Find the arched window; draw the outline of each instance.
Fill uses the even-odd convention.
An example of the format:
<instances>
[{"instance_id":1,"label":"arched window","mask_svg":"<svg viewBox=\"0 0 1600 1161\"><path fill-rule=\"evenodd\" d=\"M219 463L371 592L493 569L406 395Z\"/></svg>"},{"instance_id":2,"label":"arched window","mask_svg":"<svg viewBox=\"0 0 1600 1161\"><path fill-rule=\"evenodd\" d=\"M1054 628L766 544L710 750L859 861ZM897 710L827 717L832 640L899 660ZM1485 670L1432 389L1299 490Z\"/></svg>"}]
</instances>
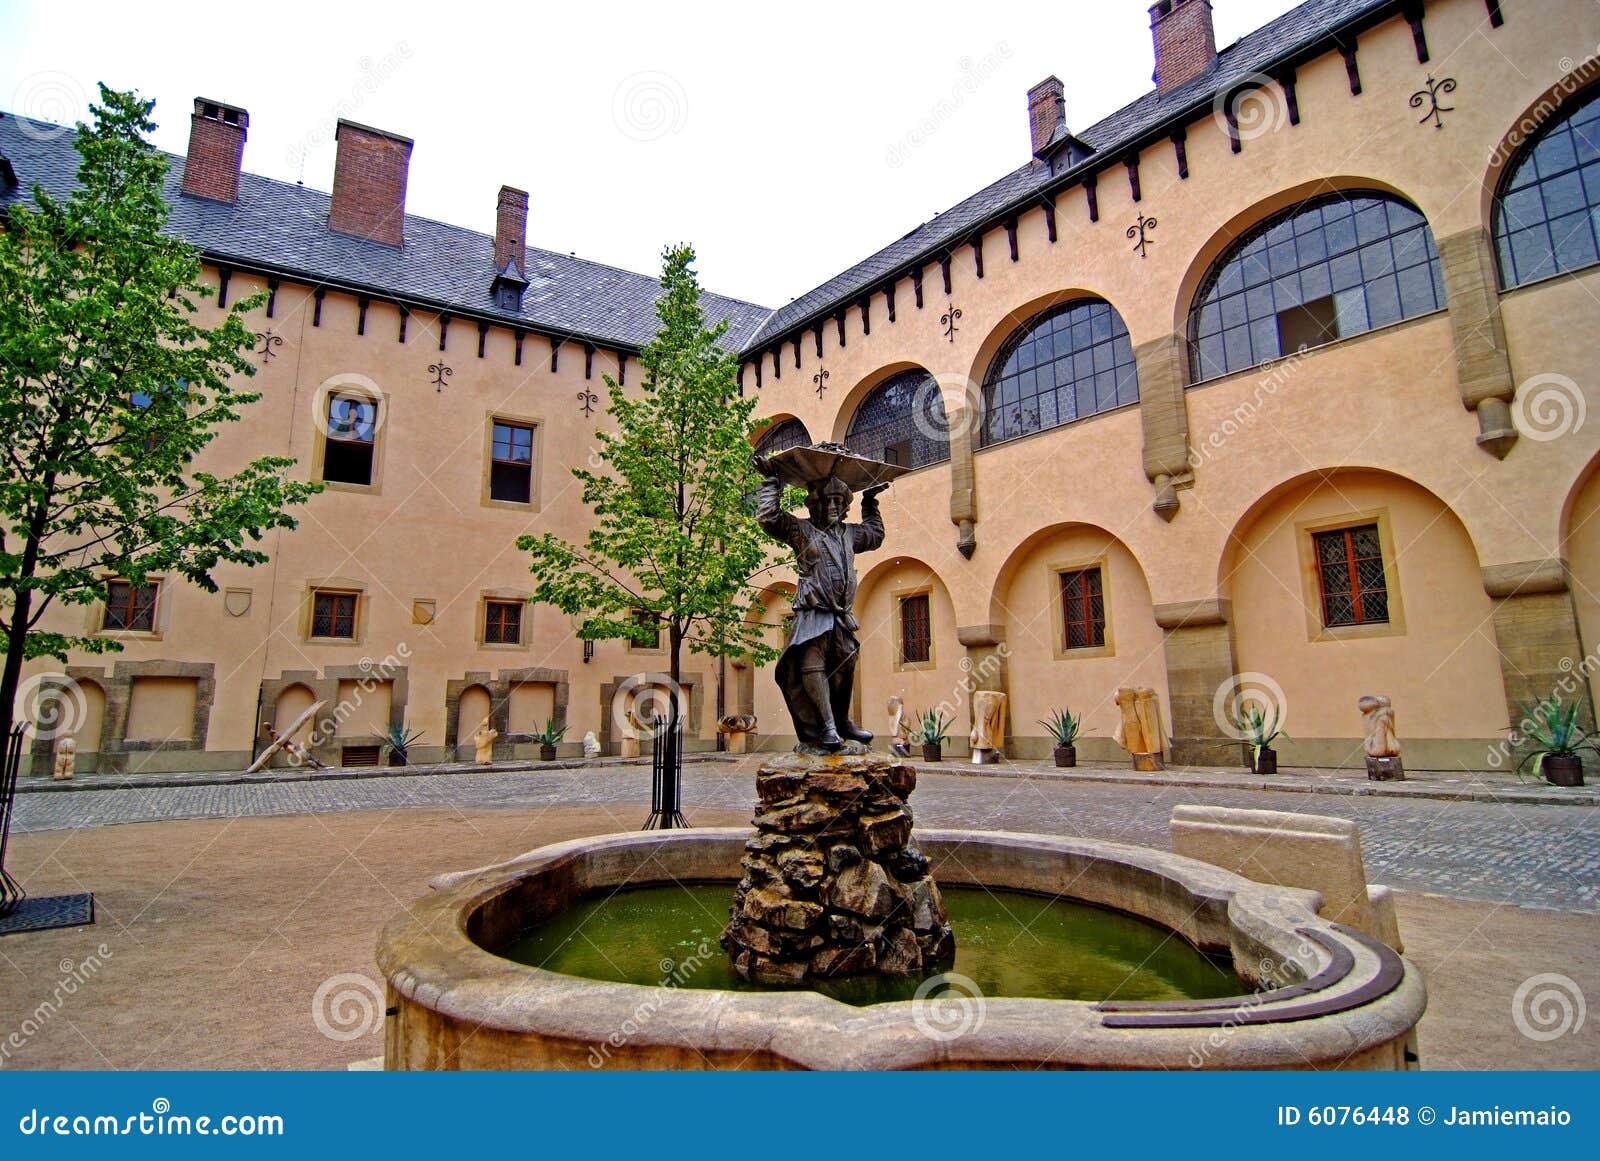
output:
<instances>
[{"instance_id":1,"label":"arched window","mask_svg":"<svg viewBox=\"0 0 1600 1161\"><path fill-rule=\"evenodd\" d=\"M993 360L985 382L982 444L987 445L1060 425L1139 401L1133 351L1126 327L1115 309L1102 300L1085 300L1062 305L1037 315L1006 341Z\"/></svg>"},{"instance_id":2,"label":"arched window","mask_svg":"<svg viewBox=\"0 0 1600 1161\"><path fill-rule=\"evenodd\" d=\"M1376 193L1348 193L1316 198L1274 216L1244 234L1220 256L1203 281L1189 317L1191 383L1250 368L1279 357L1442 309L1446 300L1436 246L1426 219L1416 208L1394 197Z\"/></svg>"},{"instance_id":3,"label":"arched window","mask_svg":"<svg viewBox=\"0 0 1600 1161\"><path fill-rule=\"evenodd\" d=\"M1572 110L1542 126L1507 167L1495 201L1494 228L1502 289L1506 289L1600 262L1600 98L1599 87Z\"/></svg>"},{"instance_id":4,"label":"arched window","mask_svg":"<svg viewBox=\"0 0 1600 1161\"><path fill-rule=\"evenodd\" d=\"M844 443L854 452L890 463L915 468L946 461L948 457L948 423L939 386L931 374L920 368L894 375L874 389L862 400L852 418Z\"/></svg>"},{"instance_id":5,"label":"arched window","mask_svg":"<svg viewBox=\"0 0 1600 1161\"><path fill-rule=\"evenodd\" d=\"M761 435L754 450L759 454L771 454L782 451L790 447L809 445L812 441L809 433L803 422L794 418L789 418L772 425Z\"/></svg>"}]
</instances>

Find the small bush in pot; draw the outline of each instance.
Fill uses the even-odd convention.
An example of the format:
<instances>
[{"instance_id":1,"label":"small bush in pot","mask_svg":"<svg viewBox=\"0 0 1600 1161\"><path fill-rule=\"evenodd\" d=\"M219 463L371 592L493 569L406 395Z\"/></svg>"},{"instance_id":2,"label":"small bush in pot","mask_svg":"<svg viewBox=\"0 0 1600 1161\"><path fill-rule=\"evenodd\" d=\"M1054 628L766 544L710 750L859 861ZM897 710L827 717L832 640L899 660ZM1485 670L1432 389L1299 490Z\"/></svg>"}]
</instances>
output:
<instances>
[{"instance_id":1,"label":"small bush in pot","mask_svg":"<svg viewBox=\"0 0 1600 1161\"><path fill-rule=\"evenodd\" d=\"M923 760L929 762L942 762L942 745L949 738L948 731L954 720L938 710L929 710L921 714L917 719L917 724L911 732L911 741L922 746Z\"/></svg>"},{"instance_id":2,"label":"small bush in pot","mask_svg":"<svg viewBox=\"0 0 1600 1161\"><path fill-rule=\"evenodd\" d=\"M389 750L388 762L391 767L403 767L409 764L409 746L423 736L423 730L408 731L403 722L388 724L384 732L385 741Z\"/></svg>"},{"instance_id":3,"label":"small bush in pot","mask_svg":"<svg viewBox=\"0 0 1600 1161\"><path fill-rule=\"evenodd\" d=\"M540 745L539 756L542 761L553 761L557 756L557 746L562 742L565 732L565 726L558 726L555 719L551 717L547 721L543 730L533 735L533 740Z\"/></svg>"},{"instance_id":4,"label":"small bush in pot","mask_svg":"<svg viewBox=\"0 0 1600 1161\"><path fill-rule=\"evenodd\" d=\"M1258 704L1246 704L1233 721L1242 738L1251 751L1251 769L1255 774L1269 776L1275 774L1277 769L1277 756L1270 743L1280 737L1287 737L1280 727L1281 716L1277 706L1272 707L1270 715Z\"/></svg>"},{"instance_id":5,"label":"small bush in pot","mask_svg":"<svg viewBox=\"0 0 1600 1161\"><path fill-rule=\"evenodd\" d=\"M1070 768L1076 765L1075 741L1081 731L1081 714L1075 716L1067 709L1059 709L1052 712L1049 718L1039 720L1039 724L1043 725L1054 739L1055 744L1053 752L1055 764L1058 768Z\"/></svg>"},{"instance_id":6,"label":"small bush in pot","mask_svg":"<svg viewBox=\"0 0 1600 1161\"><path fill-rule=\"evenodd\" d=\"M1583 786L1582 751L1599 752L1593 737L1577 723L1581 705L1578 701L1564 707L1558 697L1553 696L1526 707L1518 732L1535 747L1518 766L1518 775L1531 761L1534 775L1553 785L1566 786Z\"/></svg>"}]
</instances>

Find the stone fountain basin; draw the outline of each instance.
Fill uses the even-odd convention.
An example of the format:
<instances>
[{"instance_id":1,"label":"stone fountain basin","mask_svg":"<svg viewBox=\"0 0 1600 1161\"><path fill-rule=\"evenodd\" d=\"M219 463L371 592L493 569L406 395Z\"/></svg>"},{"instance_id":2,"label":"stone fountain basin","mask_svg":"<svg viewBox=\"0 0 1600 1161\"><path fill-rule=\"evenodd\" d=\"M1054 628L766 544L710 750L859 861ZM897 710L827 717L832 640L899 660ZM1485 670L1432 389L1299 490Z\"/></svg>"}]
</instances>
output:
<instances>
[{"instance_id":1,"label":"stone fountain basin","mask_svg":"<svg viewBox=\"0 0 1600 1161\"><path fill-rule=\"evenodd\" d=\"M919 829L915 835L939 882L1029 892L1091 903L1150 919L1207 952L1228 954L1250 993L1233 999L1115 1004L1018 998L946 999L941 1013L916 1000L854 1008L811 991L735 992L601 982L513 963L484 948L499 947L593 891L674 882L726 882L731 898L749 828L709 828L599 836L542 847L506 863L437 877L431 894L384 927L376 954L389 989L384 1058L387 1069L641 1069L1224 1068L1400 1069L1415 1066L1415 1027L1427 1003L1421 972L1386 946L1318 916L1315 892L1257 883L1202 862L1147 848L1096 840L1017 833Z\"/></svg>"}]
</instances>

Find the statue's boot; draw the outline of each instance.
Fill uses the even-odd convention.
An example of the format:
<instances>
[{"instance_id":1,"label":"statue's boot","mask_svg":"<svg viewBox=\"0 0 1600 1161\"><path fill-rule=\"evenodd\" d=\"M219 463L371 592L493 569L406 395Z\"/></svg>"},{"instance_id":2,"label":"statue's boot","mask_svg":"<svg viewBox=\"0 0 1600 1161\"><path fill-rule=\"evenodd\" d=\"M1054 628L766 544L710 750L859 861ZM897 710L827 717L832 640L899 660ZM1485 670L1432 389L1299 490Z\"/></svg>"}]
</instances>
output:
<instances>
[{"instance_id":1,"label":"statue's boot","mask_svg":"<svg viewBox=\"0 0 1600 1161\"><path fill-rule=\"evenodd\" d=\"M843 748L844 743L836 729L831 698L831 689L826 670L821 667L807 667L802 670L803 689L817 709L820 717L820 728L814 744L829 750L837 750Z\"/></svg>"},{"instance_id":2,"label":"statue's boot","mask_svg":"<svg viewBox=\"0 0 1600 1161\"><path fill-rule=\"evenodd\" d=\"M865 744L870 743L874 737L873 733L858 726L850 719L848 708L852 698L854 673L856 664L856 655L853 651L842 658L829 677L829 706L839 734L846 738Z\"/></svg>"},{"instance_id":3,"label":"statue's boot","mask_svg":"<svg viewBox=\"0 0 1600 1161\"><path fill-rule=\"evenodd\" d=\"M837 725L839 734L846 738L855 740L865 744L873 740L874 734L870 731L857 727L850 719L846 719Z\"/></svg>"}]
</instances>

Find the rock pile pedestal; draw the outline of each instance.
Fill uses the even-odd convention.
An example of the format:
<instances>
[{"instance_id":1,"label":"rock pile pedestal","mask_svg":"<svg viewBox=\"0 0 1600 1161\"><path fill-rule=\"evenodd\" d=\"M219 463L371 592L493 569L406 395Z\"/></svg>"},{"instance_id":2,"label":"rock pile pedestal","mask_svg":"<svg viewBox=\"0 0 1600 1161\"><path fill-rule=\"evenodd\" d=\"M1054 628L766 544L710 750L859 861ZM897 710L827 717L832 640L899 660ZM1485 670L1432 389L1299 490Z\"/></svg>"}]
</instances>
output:
<instances>
[{"instance_id":1,"label":"rock pile pedestal","mask_svg":"<svg viewBox=\"0 0 1600 1161\"><path fill-rule=\"evenodd\" d=\"M811 979L866 975L919 976L949 967L956 948L943 901L928 869L927 860L911 842L912 816L907 801L915 785L915 770L883 754L859 755L783 755L762 764L757 776L759 803L754 821L758 833L746 843L743 872L721 941L742 978L764 983L797 985Z\"/></svg>"}]
</instances>

